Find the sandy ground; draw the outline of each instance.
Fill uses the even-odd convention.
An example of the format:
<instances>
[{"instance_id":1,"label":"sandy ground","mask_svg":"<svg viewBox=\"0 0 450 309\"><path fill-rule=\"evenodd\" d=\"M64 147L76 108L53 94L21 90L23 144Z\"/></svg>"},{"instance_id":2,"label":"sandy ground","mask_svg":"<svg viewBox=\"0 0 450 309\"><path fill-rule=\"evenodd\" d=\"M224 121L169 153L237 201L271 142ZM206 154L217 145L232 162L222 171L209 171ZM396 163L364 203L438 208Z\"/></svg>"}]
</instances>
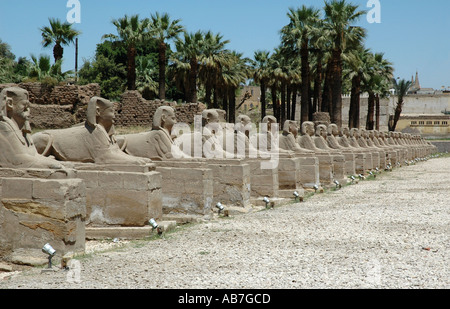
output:
<instances>
[{"instance_id":1,"label":"sandy ground","mask_svg":"<svg viewBox=\"0 0 450 309\"><path fill-rule=\"evenodd\" d=\"M292 204L229 218L218 218L208 222L181 227L173 233L169 233L158 239L127 242L88 243L86 248L98 250L74 261L69 271L59 270L49 273L41 273L41 268L9 273L0 280L0 289L107 289L111 288L154 289L254 289L346 288L421 289L450 288L450 157L433 159L382 173L375 179L362 181L356 184L314 195L302 203Z\"/></svg>"}]
</instances>

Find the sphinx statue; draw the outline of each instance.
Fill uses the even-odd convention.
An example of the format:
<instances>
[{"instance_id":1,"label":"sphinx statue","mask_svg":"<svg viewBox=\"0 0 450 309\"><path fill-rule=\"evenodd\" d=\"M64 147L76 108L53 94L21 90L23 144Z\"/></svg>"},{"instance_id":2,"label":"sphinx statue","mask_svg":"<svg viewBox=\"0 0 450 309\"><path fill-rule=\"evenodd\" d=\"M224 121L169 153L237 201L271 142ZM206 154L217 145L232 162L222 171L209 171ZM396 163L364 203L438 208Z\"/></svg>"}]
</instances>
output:
<instances>
[{"instance_id":1,"label":"sphinx statue","mask_svg":"<svg viewBox=\"0 0 450 309\"><path fill-rule=\"evenodd\" d=\"M214 109L205 109L202 113L200 122L197 120L199 116L194 119L194 131L184 130L182 134L175 134L175 138L173 140L174 144L185 154L190 157L197 158L221 159L234 158L234 154L226 152L223 146L224 130L223 122L221 123L218 111Z\"/></svg>"},{"instance_id":2,"label":"sphinx statue","mask_svg":"<svg viewBox=\"0 0 450 309\"><path fill-rule=\"evenodd\" d=\"M329 124L327 130L327 134L325 139L331 149L339 150L345 158L345 169L346 175L352 175L356 174L356 166L360 164L357 160L360 160L357 154L349 148L346 148L340 145L336 139L339 134L339 130L337 124Z\"/></svg>"},{"instance_id":3,"label":"sphinx statue","mask_svg":"<svg viewBox=\"0 0 450 309\"><path fill-rule=\"evenodd\" d=\"M408 156L408 151L406 147L402 146L397 143L396 138L397 132L395 132L389 131L391 132L386 132L386 139L389 146L398 151L398 155L396 165L400 165L404 163Z\"/></svg>"},{"instance_id":4,"label":"sphinx statue","mask_svg":"<svg viewBox=\"0 0 450 309\"><path fill-rule=\"evenodd\" d=\"M350 131L350 137L351 145L355 147L358 147L363 150L371 154L372 161L371 170L375 170L379 166L380 162L380 157L379 153L368 147L367 144L364 139L361 135L359 129L353 127Z\"/></svg>"},{"instance_id":5,"label":"sphinx statue","mask_svg":"<svg viewBox=\"0 0 450 309\"><path fill-rule=\"evenodd\" d=\"M73 167L61 163L52 158L43 156L38 153L31 135L31 127L29 122L30 112L30 105L28 92L22 88L14 87L10 87L2 90L0 94L0 144L1 148L0 155L0 167L10 168L41 169L64 170Z\"/></svg>"},{"instance_id":6,"label":"sphinx statue","mask_svg":"<svg viewBox=\"0 0 450 309\"><path fill-rule=\"evenodd\" d=\"M334 164L333 159L329 151L317 147L312 137L315 135L315 126L313 122L309 121L304 121L301 126L301 135L298 135L297 142L303 149L312 150L319 161L319 167L320 181L323 186L327 186L332 185L335 178Z\"/></svg>"},{"instance_id":7,"label":"sphinx statue","mask_svg":"<svg viewBox=\"0 0 450 309\"><path fill-rule=\"evenodd\" d=\"M381 149L385 151L386 155L386 165L385 167L390 164L392 164L393 157L397 156L396 155L396 152L386 145L384 143L380 137L380 136L384 135L377 130L370 130L369 132L368 130L369 137L368 137L373 145L376 147Z\"/></svg>"},{"instance_id":8,"label":"sphinx statue","mask_svg":"<svg viewBox=\"0 0 450 309\"><path fill-rule=\"evenodd\" d=\"M175 112L173 108L168 106L162 106L157 109L153 117L152 130L147 132L133 134L119 135L116 138L120 148L126 153L132 156L147 158L149 158L154 161L178 159L187 159L192 158L185 154L179 147L174 144L172 135L171 134L173 128L177 123Z\"/></svg>"},{"instance_id":9,"label":"sphinx statue","mask_svg":"<svg viewBox=\"0 0 450 309\"><path fill-rule=\"evenodd\" d=\"M352 133L348 127L342 127L338 133L338 137L336 134L336 140L340 146L347 150L348 150L355 154L355 172L358 174L364 174L368 171L372 169L372 154L363 149L356 144L356 147L353 143L352 138Z\"/></svg>"},{"instance_id":10,"label":"sphinx statue","mask_svg":"<svg viewBox=\"0 0 450 309\"><path fill-rule=\"evenodd\" d=\"M293 151L297 155L301 155L314 156L315 152L313 150L302 148L297 142L299 130L297 122L292 120L286 120L283 126L283 130L279 137L279 147L284 150Z\"/></svg>"},{"instance_id":11,"label":"sphinx statue","mask_svg":"<svg viewBox=\"0 0 450 309\"><path fill-rule=\"evenodd\" d=\"M49 130L37 133L32 136L34 142L39 153L45 156L54 156L57 160L84 163L128 165L126 164L141 165L151 163L151 159L135 157L127 154L121 150L115 138L114 121L114 106L112 102L103 98L97 97L92 97L88 104L87 113L87 120L83 123L67 129Z\"/></svg>"},{"instance_id":12,"label":"sphinx statue","mask_svg":"<svg viewBox=\"0 0 450 309\"><path fill-rule=\"evenodd\" d=\"M316 125L315 136L312 137L316 147L325 151L329 152L333 159L334 166L335 180L338 180L340 182L346 182L346 175L353 175L352 171L354 171L354 169L351 170L349 174L346 174L346 162L345 157L339 149L334 149L329 146L327 141L326 141L328 129L326 125L322 124ZM352 155L351 162L354 167L353 159Z\"/></svg>"},{"instance_id":13,"label":"sphinx statue","mask_svg":"<svg viewBox=\"0 0 450 309\"><path fill-rule=\"evenodd\" d=\"M378 163L375 167L381 168L384 169L388 163L385 162L389 161L388 155L385 150L382 149L378 147L376 147L369 135L369 131L365 129L360 129L360 137L359 142L363 144L365 146L370 149L374 152L378 153L379 160Z\"/></svg>"}]
</instances>

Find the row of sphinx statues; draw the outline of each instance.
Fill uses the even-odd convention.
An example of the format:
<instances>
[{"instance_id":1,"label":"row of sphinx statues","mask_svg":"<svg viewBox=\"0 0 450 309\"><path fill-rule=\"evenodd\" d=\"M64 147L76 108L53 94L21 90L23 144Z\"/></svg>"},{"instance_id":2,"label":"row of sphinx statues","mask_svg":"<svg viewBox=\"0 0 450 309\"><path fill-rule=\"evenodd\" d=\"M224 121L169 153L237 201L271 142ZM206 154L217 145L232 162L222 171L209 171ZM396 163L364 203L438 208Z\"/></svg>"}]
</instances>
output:
<instances>
[{"instance_id":1,"label":"row of sphinx statues","mask_svg":"<svg viewBox=\"0 0 450 309\"><path fill-rule=\"evenodd\" d=\"M263 157L268 153L315 155L326 153L346 153L383 152L385 157L381 160L385 165L394 160L398 162L404 159L394 155L391 150L398 147L415 149L423 155L429 155L437 150L420 136L394 132L380 132L373 130L339 128L334 124L324 125L306 121L299 127L296 121L287 120L279 130L276 118L270 115L263 119L264 129L252 134L250 129L251 119L245 115L239 115L236 125L224 122L224 110L208 109L203 112L201 118L202 130L184 129L180 135L174 108L167 106L159 107L154 114L152 129L142 133L117 135L114 128L114 104L109 100L99 97L92 97L86 109L86 121L78 125L66 129L46 130L32 134L30 123L30 104L28 92L22 88L13 87L2 90L0 96L0 167L21 168L70 169L72 162L103 164L146 164L160 160L194 160L199 157L208 158L208 154L225 158L235 158L239 153L247 156L251 153ZM355 172L382 167L375 163L368 167L357 163ZM201 151L196 153L196 144L200 143ZM263 140L264 147L260 147Z\"/></svg>"}]
</instances>

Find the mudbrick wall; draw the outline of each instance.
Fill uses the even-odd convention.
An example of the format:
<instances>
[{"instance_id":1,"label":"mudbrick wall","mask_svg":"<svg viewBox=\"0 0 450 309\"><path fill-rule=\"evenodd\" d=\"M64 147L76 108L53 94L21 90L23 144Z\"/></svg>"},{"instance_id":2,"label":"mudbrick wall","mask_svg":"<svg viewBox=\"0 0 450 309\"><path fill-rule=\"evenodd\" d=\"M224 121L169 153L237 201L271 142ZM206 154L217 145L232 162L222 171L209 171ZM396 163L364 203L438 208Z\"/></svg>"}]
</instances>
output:
<instances>
[{"instance_id":1,"label":"mudbrick wall","mask_svg":"<svg viewBox=\"0 0 450 309\"><path fill-rule=\"evenodd\" d=\"M44 129L57 129L70 127L81 122L85 121L87 104L93 96L100 96L101 90L99 84L49 86L39 83L21 83L17 84L0 84L0 91L5 88L10 87L18 87L28 90L31 104L31 124L33 128ZM120 102L115 102L116 114L116 125L125 127L130 126L151 126L154 113L159 106L172 106L176 111L177 121L190 124L193 123L195 115L200 115L206 107L203 103L192 103L178 104L175 102L156 100L149 101L144 99L138 91L126 91L122 96Z\"/></svg>"},{"instance_id":2,"label":"mudbrick wall","mask_svg":"<svg viewBox=\"0 0 450 309\"><path fill-rule=\"evenodd\" d=\"M202 111L206 108L206 105L199 103L190 103L178 104L175 102L170 102L162 100L151 100L151 101L144 99L138 91L126 91L122 96L120 102L116 103L116 115L115 124L118 126L151 126L153 120L153 116L157 108L161 106L170 106L174 108L176 112L177 121L185 123L192 124L194 120L194 115L201 115Z\"/></svg>"}]
</instances>

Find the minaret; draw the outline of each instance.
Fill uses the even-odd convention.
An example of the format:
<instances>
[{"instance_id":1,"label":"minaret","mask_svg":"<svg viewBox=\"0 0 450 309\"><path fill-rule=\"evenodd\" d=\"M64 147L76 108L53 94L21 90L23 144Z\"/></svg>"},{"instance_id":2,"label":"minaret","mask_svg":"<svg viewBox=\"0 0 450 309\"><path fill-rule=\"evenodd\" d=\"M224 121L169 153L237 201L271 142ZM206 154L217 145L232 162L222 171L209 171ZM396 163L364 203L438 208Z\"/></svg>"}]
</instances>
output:
<instances>
[{"instance_id":1,"label":"minaret","mask_svg":"<svg viewBox=\"0 0 450 309\"><path fill-rule=\"evenodd\" d=\"M416 76L415 81L414 88L418 90L421 89L420 83L419 80L418 72L416 70Z\"/></svg>"}]
</instances>

